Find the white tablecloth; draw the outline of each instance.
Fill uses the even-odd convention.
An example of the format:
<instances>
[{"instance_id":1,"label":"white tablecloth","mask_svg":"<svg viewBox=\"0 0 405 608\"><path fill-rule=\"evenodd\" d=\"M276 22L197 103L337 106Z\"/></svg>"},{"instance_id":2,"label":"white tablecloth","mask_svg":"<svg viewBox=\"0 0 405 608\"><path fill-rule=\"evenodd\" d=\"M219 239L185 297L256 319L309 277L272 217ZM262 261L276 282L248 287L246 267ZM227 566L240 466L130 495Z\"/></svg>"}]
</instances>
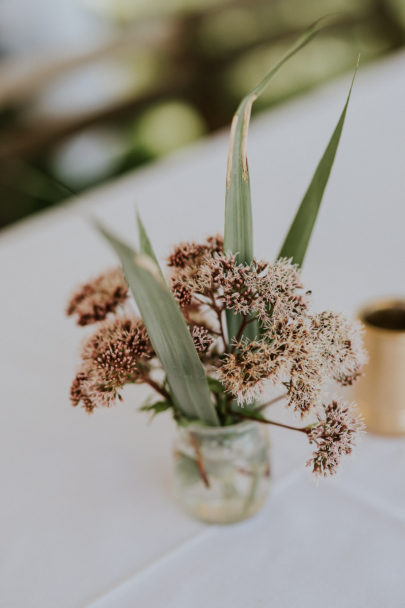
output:
<instances>
[{"instance_id":1,"label":"white tablecloth","mask_svg":"<svg viewBox=\"0 0 405 608\"><path fill-rule=\"evenodd\" d=\"M145 415L136 411L146 393L138 387L127 390L125 403L112 410L100 410L90 417L69 405L68 390L78 359L78 347L84 332L63 316L66 299L73 286L115 261L113 254L88 223L85 215L96 214L128 239L134 238L134 204L138 205L159 255L164 256L172 243L222 230L227 134L221 134L163 161L92 192L81 200L7 230L0 236L1 324L1 453L0 608L182 608L274 606L278 608L405 607L405 441L366 436L357 454L337 479L315 485L303 464L310 450L303 436L279 429L272 429L274 486L266 507L255 519L226 528L205 526L186 517L172 501L170 479L170 448L174 430L170 416L162 415L149 424ZM399 55L358 73L337 160L306 262L305 281L314 292L314 305L353 312L367 297L404 291L405 159L405 55ZM341 110L349 84L349 76L254 121L249 140L257 255L273 258Z\"/></svg>"}]
</instances>

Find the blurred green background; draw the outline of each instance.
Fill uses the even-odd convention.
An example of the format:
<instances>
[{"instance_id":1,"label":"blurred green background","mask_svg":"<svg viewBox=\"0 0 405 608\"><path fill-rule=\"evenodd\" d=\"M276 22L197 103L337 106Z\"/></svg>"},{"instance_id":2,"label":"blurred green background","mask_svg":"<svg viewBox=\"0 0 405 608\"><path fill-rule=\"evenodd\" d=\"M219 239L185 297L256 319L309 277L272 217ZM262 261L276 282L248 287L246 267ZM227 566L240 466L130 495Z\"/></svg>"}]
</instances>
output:
<instances>
[{"instance_id":1,"label":"blurred green background","mask_svg":"<svg viewBox=\"0 0 405 608\"><path fill-rule=\"evenodd\" d=\"M3 0L0 4L0 228L66 198L68 192L58 181L77 193L158 158L229 123L239 100L264 74L304 28L325 14L334 14L332 23L284 69L255 106L255 111L260 112L348 70L352 70L358 53L362 53L362 66L405 45L405 0L57 0Z\"/></svg>"}]
</instances>

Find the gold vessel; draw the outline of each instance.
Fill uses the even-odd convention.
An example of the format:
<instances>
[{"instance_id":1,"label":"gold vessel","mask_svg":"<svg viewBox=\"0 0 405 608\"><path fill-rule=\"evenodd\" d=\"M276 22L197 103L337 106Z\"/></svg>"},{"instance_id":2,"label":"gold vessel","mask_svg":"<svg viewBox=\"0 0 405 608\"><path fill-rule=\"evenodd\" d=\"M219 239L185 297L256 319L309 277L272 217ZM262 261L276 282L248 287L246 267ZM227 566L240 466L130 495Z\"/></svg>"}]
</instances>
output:
<instances>
[{"instance_id":1,"label":"gold vessel","mask_svg":"<svg viewBox=\"0 0 405 608\"><path fill-rule=\"evenodd\" d=\"M357 381L356 392L356 400L365 419L368 430L375 433L387 435L405 435L405 299L398 298L394 299L383 299L372 302L361 311L359 316L365 327L365 345L369 355L369 361L365 368L365 374Z\"/></svg>"}]
</instances>

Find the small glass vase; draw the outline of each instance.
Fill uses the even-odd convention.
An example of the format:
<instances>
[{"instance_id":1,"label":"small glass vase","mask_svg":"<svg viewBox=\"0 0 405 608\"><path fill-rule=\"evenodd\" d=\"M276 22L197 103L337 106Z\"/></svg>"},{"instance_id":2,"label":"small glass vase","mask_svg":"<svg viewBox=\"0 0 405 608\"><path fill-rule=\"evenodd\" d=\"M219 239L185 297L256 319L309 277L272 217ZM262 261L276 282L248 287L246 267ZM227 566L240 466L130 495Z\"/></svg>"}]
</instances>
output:
<instances>
[{"instance_id":1,"label":"small glass vase","mask_svg":"<svg viewBox=\"0 0 405 608\"><path fill-rule=\"evenodd\" d=\"M201 521L216 524L234 523L250 517L262 507L268 494L270 482L269 445L267 429L264 425L254 421L250 421L226 427L208 427L195 425L184 427L179 427L174 445L174 490L177 501L188 514Z\"/></svg>"}]
</instances>

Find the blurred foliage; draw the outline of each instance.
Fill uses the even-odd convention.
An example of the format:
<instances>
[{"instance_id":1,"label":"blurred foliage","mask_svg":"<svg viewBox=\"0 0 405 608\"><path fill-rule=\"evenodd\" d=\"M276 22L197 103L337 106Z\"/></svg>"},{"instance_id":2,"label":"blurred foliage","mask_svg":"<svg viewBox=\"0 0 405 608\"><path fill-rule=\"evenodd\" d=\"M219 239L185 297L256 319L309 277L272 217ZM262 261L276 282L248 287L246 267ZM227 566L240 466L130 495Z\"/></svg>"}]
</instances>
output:
<instances>
[{"instance_id":1,"label":"blurred foliage","mask_svg":"<svg viewBox=\"0 0 405 608\"><path fill-rule=\"evenodd\" d=\"M142 112L131 129L131 149L142 151L148 158L155 158L166 154L202 136L206 132L206 127L201 116L191 105L181 101L172 100L157 103Z\"/></svg>"},{"instance_id":2,"label":"blurred foliage","mask_svg":"<svg viewBox=\"0 0 405 608\"><path fill-rule=\"evenodd\" d=\"M68 192L46 177L52 176L78 192L160 157L229 123L238 101L279 58L302 30L321 16L332 14L331 24L282 70L255 107L255 112L263 111L352 68L360 51L363 65L405 45L405 0L81 0L78 8L106 27L114 41L110 48L89 59L83 54L83 62L68 70L62 65L51 78L35 78L31 90L26 82L24 92L6 96L0 109L0 194L2 202L0 210L0 226L4 226L34 212L62 201ZM9 57L3 48L3 60Z\"/></svg>"}]
</instances>

